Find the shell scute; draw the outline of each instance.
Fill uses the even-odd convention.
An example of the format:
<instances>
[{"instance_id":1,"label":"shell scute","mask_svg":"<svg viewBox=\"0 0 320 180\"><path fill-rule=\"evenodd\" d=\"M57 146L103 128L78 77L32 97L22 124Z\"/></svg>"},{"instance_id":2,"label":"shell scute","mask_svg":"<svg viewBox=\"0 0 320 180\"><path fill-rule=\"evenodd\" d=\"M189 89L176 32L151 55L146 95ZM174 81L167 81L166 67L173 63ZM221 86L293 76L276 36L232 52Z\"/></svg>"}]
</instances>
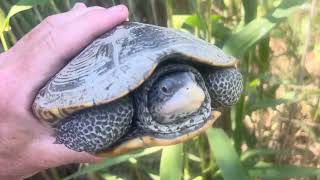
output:
<instances>
[{"instance_id":1,"label":"shell scute","mask_svg":"<svg viewBox=\"0 0 320 180\"><path fill-rule=\"evenodd\" d=\"M35 100L33 107L39 117L46 120L51 118L41 116L47 112L52 112L56 115L51 117L64 117L68 113L56 114L62 110L71 113L84 107L86 108L91 106L103 104L110 102L123 96L139 86L143 81L151 75L153 71L160 62L165 60L173 54L177 54L194 60L203 63L214 66L233 66L237 61L233 58L223 53L223 51L216 47L187 33L172 29L138 23L126 22L121 25L104 34L90 44L80 53L74 58L43 87Z\"/></svg>"}]
</instances>

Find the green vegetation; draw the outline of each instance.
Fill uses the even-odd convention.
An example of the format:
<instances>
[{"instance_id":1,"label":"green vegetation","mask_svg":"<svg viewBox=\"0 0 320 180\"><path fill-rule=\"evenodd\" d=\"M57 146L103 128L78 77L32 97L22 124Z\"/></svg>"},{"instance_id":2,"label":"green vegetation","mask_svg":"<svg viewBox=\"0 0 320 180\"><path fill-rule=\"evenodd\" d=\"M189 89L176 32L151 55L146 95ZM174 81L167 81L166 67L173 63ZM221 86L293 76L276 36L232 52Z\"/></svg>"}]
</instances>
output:
<instances>
[{"instance_id":1,"label":"green vegetation","mask_svg":"<svg viewBox=\"0 0 320 180\"><path fill-rule=\"evenodd\" d=\"M240 68L244 76L244 92L239 102L230 110L226 110L213 128L209 130L206 134L196 138L192 141L173 146L151 148L138 152L108 159L97 165L90 165L84 164L50 169L30 178L51 179L72 179L79 176L84 176L89 180L106 179L197 179L287 179L291 178L304 179L315 179L320 178L320 154L320 22L320 13L316 13L320 8L320 3L315 0L261 0L257 1L241 0L121 0L83 0L88 5L98 5L106 7L123 2L130 8L130 20L147 22L188 31L201 38L215 44L241 60ZM1 0L0 5L0 35L2 46L2 50L6 50L12 46L23 36L47 16L66 11L72 7L76 0Z\"/></svg>"}]
</instances>

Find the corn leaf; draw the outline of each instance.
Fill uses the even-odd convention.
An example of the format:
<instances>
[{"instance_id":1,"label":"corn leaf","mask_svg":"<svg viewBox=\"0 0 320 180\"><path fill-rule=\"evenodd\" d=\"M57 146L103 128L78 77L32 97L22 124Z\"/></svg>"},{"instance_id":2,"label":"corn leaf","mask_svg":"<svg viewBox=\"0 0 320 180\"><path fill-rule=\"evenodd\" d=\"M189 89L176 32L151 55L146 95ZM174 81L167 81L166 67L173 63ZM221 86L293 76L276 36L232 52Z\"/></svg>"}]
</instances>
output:
<instances>
[{"instance_id":1,"label":"corn leaf","mask_svg":"<svg viewBox=\"0 0 320 180\"><path fill-rule=\"evenodd\" d=\"M236 179L243 180L249 179L248 173L242 165L240 159L229 138L222 129L212 128L207 131L207 132L210 148L216 159L216 162L220 169L225 180L232 180Z\"/></svg>"},{"instance_id":2,"label":"corn leaf","mask_svg":"<svg viewBox=\"0 0 320 180\"><path fill-rule=\"evenodd\" d=\"M183 144L176 144L178 145L169 146L164 148L162 152L160 167L160 179L170 180L174 180L181 179L182 175L183 165Z\"/></svg>"},{"instance_id":3,"label":"corn leaf","mask_svg":"<svg viewBox=\"0 0 320 180\"><path fill-rule=\"evenodd\" d=\"M131 154L127 154L111 158L108 158L102 162L98 164L90 165L69 176L64 179L64 180L68 180L85 174L95 172L109 167L126 161L130 159L131 158L137 158L155 153L161 150L163 148L161 147L152 147L154 148L149 148L142 151L142 152Z\"/></svg>"},{"instance_id":4,"label":"corn leaf","mask_svg":"<svg viewBox=\"0 0 320 180\"><path fill-rule=\"evenodd\" d=\"M178 29L182 28L183 24L185 23L187 19L188 19L193 15L173 15L172 17L173 23L172 21L173 27L173 28L177 28Z\"/></svg>"},{"instance_id":5,"label":"corn leaf","mask_svg":"<svg viewBox=\"0 0 320 180\"><path fill-rule=\"evenodd\" d=\"M32 7L37 5L42 4L49 2L49 0L21 0L11 7L8 14L5 19L0 26L1 27L0 32L0 36L1 40L4 50L7 50L8 48L4 35L5 30L9 27L10 21L11 18L18 13L32 8Z\"/></svg>"},{"instance_id":6,"label":"corn leaf","mask_svg":"<svg viewBox=\"0 0 320 180\"><path fill-rule=\"evenodd\" d=\"M243 161L246 161L251 158L253 158L259 156L276 155L287 155L289 154L289 150L281 150L265 149L251 149L253 150L249 150L243 153L240 158L242 162Z\"/></svg>"},{"instance_id":7,"label":"corn leaf","mask_svg":"<svg viewBox=\"0 0 320 180\"><path fill-rule=\"evenodd\" d=\"M264 17L255 19L246 25L238 31L232 34L230 38L226 42L224 45L223 50L228 53L238 57L242 56L245 51L262 39L278 24L286 19L292 13L299 8L299 6L305 2L305 0L283 0L278 7L271 11Z\"/></svg>"}]
</instances>

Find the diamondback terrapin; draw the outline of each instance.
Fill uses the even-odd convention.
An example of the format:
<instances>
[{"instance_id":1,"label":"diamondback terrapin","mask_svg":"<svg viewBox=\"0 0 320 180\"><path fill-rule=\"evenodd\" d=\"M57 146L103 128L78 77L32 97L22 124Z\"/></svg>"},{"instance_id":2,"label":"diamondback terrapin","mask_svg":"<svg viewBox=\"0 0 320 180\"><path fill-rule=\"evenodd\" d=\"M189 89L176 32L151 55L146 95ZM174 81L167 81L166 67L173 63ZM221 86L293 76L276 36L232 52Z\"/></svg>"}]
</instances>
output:
<instances>
[{"instance_id":1,"label":"diamondback terrapin","mask_svg":"<svg viewBox=\"0 0 320 180\"><path fill-rule=\"evenodd\" d=\"M34 113L38 118L52 123L56 130L56 142L76 151L84 151L95 154L108 155L117 155L133 149L151 146L173 144L185 141L197 135L210 127L219 113L215 112L221 107L232 106L238 99L242 90L242 77L236 67L237 60L216 47L187 33L173 29L132 22L126 22L106 33L94 41L75 57L42 88L36 97L33 106Z\"/></svg>"}]
</instances>

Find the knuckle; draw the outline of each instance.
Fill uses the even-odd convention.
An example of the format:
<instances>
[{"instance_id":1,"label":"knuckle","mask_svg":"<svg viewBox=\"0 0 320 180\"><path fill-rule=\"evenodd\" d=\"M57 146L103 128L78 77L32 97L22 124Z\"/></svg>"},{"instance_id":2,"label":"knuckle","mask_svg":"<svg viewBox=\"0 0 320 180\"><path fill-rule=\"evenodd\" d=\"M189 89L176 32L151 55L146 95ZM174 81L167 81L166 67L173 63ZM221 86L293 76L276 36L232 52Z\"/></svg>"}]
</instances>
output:
<instances>
[{"instance_id":1,"label":"knuckle","mask_svg":"<svg viewBox=\"0 0 320 180\"><path fill-rule=\"evenodd\" d=\"M88 7L82 2L77 2L74 6L77 7L84 8Z\"/></svg>"},{"instance_id":2,"label":"knuckle","mask_svg":"<svg viewBox=\"0 0 320 180\"><path fill-rule=\"evenodd\" d=\"M53 28L57 22L58 20L58 16L56 15L51 15L47 17L43 20L43 24L44 22L45 26L48 26L48 28Z\"/></svg>"},{"instance_id":3,"label":"knuckle","mask_svg":"<svg viewBox=\"0 0 320 180\"><path fill-rule=\"evenodd\" d=\"M57 45L58 47L56 40L55 36L56 38L56 36L54 32L52 31L48 32L48 33L44 39L44 48L46 48L46 50L52 51L56 52L54 51L57 51Z\"/></svg>"},{"instance_id":4,"label":"knuckle","mask_svg":"<svg viewBox=\"0 0 320 180\"><path fill-rule=\"evenodd\" d=\"M102 7L95 6L93 7L88 8L88 9L84 14L84 16L90 19L95 20L100 20L95 18L97 17L104 17L104 16L106 13L106 9Z\"/></svg>"}]
</instances>

